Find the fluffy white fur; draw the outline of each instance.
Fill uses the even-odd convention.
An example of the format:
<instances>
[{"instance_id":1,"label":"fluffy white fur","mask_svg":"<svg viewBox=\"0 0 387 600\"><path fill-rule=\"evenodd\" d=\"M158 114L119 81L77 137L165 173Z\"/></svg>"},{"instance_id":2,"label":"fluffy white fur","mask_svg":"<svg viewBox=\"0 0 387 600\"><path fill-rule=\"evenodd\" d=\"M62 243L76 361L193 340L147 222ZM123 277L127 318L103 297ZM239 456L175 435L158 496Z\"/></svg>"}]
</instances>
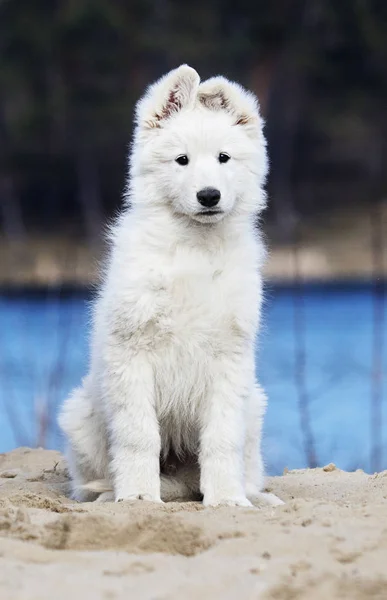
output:
<instances>
[{"instance_id":1,"label":"fluffy white fur","mask_svg":"<svg viewBox=\"0 0 387 600\"><path fill-rule=\"evenodd\" d=\"M256 97L220 76L201 83L197 72L184 64L155 83L138 103L127 193L128 205L111 231L111 250L101 289L94 306L89 375L65 402L58 421L68 440L68 456L74 499L125 500L141 499L155 502L202 493L204 504L250 506L249 498L259 497L271 503L281 502L270 494L261 494L264 474L260 448L262 420L267 399L255 379L254 352L261 305L261 265L265 252L254 221L265 205L263 186L267 171L266 149ZM222 195L216 213L204 213L196 194L205 187L217 188ZM186 154L189 164L177 164L176 157ZM218 162L220 152L231 156L227 163Z\"/></svg>"}]
</instances>

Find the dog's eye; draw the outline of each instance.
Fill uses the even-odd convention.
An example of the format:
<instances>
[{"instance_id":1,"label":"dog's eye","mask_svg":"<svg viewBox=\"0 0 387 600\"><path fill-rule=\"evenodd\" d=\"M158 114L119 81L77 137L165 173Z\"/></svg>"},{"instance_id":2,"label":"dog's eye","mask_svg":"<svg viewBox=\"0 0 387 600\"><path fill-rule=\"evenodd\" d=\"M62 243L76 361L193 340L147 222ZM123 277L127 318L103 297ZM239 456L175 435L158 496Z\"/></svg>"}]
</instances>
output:
<instances>
[{"instance_id":1,"label":"dog's eye","mask_svg":"<svg viewBox=\"0 0 387 600\"><path fill-rule=\"evenodd\" d=\"M228 154L224 153L220 153L218 157L219 162L221 163L225 163L229 161L230 160L230 156Z\"/></svg>"},{"instance_id":2,"label":"dog's eye","mask_svg":"<svg viewBox=\"0 0 387 600\"><path fill-rule=\"evenodd\" d=\"M182 166L186 166L189 162L188 156L186 155L182 155L180 156L179 156L175 159L178 164Z\"/></svg>"}]
</instances>

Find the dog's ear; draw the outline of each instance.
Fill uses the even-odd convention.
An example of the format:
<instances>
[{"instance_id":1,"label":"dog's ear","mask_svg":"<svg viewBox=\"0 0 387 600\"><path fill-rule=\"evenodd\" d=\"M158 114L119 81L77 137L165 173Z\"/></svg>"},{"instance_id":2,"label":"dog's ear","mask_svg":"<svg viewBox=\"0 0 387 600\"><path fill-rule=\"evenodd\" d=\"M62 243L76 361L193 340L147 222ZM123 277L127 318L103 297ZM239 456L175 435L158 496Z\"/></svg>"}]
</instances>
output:
<instances>
[{"instance_id":1,"label":"dog's ear","mask_svg":"<svg viewBox=\"0 0 387 600\"><path fill-rule=\"evenodd\" d=\"M147 129L158 128L162 126L163 121L172 116L185 107L193 106L195 101L200 80L198 73L192 68L187 65L181 65L180 67L170 72L149 87L145 95L138 103L136 109L136 119L138 126Z\"/></svg>"},{"instance_id":2,"label":"dog's ear","mask_svg":"<svg viewBox=\"0 0 387 600\"><path fill-rule=\"evenodd\" d=\"M247 91L238 84L230 81L223 77L219 76L211 78L200 84L198 92L198 98L200 103L211 110L216 111L226 111L233 117L234 125L244 127L246 132L253 137L259 136L261 132L263 123L259 110L258 100L253 93Z\"/></svg>"}]
</instances>

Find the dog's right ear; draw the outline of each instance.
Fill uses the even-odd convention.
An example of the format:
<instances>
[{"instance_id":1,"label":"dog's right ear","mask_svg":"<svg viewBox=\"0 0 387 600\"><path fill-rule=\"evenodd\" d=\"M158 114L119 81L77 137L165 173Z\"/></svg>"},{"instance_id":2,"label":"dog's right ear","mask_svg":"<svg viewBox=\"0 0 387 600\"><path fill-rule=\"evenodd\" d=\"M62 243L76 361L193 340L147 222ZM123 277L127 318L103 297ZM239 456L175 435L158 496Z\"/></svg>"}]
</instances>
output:
<instances>
[{"instance_id":1,"label":"dog's right ear","mask_svg":"<svg viewBox=\"0 0 387 600\"><path fill-rule=\"evenodd\" d=\"M187 65L181 65L180 67L170 72L149 87L145 95L138 103L136 109L136 121L139 127L146 129L160 128L165 120L172 116L184 108L189 107L194 105L200 80L198 73L192 68Z\"/></svg>"}]
</instances>

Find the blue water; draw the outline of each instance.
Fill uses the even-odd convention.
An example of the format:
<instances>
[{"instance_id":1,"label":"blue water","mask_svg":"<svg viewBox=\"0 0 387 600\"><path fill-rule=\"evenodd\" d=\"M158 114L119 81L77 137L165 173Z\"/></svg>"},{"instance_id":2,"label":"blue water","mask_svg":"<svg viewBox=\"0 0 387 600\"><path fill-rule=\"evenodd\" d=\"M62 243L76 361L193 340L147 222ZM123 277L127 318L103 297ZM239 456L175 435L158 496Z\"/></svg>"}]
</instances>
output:
<instances>
[{"instance_id":1,"label":"blue water","mask_svg":"<svg viewBox=\"0 0 387 600\"><path fill-rule=\"evenodd\" d=\"M367 285L309 287L303 290L301 331L304 331L306 400L309 406L311 427L319 464L334 462L343 469L372 468L370 458L373 442L371 426L371 388L373 333L373 290ZM79 383L87 368L88 302L86 295L77 293L60 298L54 294L31 296L0 295L0 453L21 445L36 445L40 439L50 448L62 448L62 440L54 421L58 406L72 388ZM269 473L280 473L284 467L299 468L307 465L303 433L300 425L299 388L296 383L296 342L294 322L295 301L293 289L277 287L267 293L257 364L257 373L269 396L269 405L265 422L264 451ZM387 469L387 298L383 303L386 316L380 330L384 337L382 385L384 389L381 424L382 428L381 468ZM48 435L39 437L39 417L47 408L51 424Z\"/></svg>"}]
</instances>

